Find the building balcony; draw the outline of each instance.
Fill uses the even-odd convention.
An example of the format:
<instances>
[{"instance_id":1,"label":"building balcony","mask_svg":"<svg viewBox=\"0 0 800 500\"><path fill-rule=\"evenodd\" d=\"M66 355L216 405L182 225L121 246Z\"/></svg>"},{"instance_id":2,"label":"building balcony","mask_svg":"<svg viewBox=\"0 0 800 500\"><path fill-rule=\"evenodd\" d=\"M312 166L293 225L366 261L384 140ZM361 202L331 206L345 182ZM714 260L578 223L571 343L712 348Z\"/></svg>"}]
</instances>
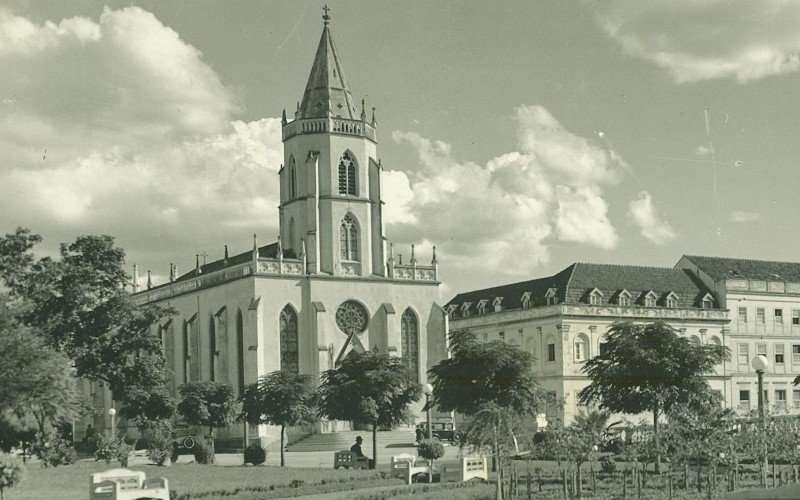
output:
<instances>
[{"instance_id":1,"label":"building balcony","mask_svg":"<svg viewBox=\"0 0 800 500\"><path fill-rule=\"evenodd\" d=\"M331 133L335 134L364 137L376 143L376 130L372 125L364 121L333 117L321 118L297 119L284 125L282 131L283 142L294 136L304 134Z\"/></svg>"}]
</instances>

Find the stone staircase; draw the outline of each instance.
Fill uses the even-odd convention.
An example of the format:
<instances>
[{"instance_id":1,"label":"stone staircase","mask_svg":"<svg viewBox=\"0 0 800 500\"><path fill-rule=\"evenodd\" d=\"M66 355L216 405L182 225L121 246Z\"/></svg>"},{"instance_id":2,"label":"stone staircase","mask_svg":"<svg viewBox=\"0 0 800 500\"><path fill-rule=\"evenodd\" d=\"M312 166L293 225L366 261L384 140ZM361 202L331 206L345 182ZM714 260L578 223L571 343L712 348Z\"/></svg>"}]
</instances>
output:
<instances>
[{"instance_id":1,"label":"stone staircase","mask_svg":"<svg viewBox=\"0 0 800 500\"><path fill-rule=\"evenodd\" d=\"M363 437L362 449L365 454L371 455L372 445L372 431L348 431L333 433L313 434L286 447L287 452L308 452L348 450L355 442L356 435ZM389 431L377 431L378 449L391 448L403 448L414 447L415 433L413 429L402 429Z\"/></svg>"}]
</instances>

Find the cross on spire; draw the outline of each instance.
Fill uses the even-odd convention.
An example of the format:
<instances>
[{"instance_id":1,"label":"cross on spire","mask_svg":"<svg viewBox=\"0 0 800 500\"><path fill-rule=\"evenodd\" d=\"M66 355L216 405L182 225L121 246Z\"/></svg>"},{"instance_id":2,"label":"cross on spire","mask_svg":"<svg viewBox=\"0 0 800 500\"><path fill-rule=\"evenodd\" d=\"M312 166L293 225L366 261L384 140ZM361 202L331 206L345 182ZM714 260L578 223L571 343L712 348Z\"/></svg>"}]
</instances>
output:
<instances>
[{"instance_id":1,"label":"cross on spire","mask_svg":"<svg viewBox=\"0 0 800 500\"><path fill-rule=\"evenodd\" d=\"M324 13L322 17L325 24L328 24L330 20L329 11L330 10L326 4L323 8Z\"/></svg>"}]
</instances>

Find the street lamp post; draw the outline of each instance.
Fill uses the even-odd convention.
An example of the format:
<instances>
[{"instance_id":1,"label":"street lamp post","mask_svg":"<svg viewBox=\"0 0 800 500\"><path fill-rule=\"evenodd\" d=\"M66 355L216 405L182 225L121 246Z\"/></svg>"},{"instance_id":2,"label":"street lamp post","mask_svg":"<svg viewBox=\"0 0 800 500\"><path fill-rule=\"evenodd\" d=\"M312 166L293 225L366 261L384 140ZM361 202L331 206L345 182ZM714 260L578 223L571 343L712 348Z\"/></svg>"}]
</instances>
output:
<instances>
[{"instance_id":1,"label":"street lamp post","mask_svg":"<svg viewBox=\"0 0 800 500\"><path fill-rule=\"evenodd\" d=\"M761 479L763 488L767 486L767 475L768 463L766 437L766 418L764 404L763 376L769 364L768 359L763 355L758 355L752 359L751 365L757 374L758 382L758 408L763 444L763 462L762 467L763 467Z\"/></svg>"},{"instance_id":2,"label":"street lamp post","mask_svg":"<svg viewBox=\"0 0 800 500\"><path fill-rule=\"evenodd\" d=\"M116 409L112 407L108 411L108 415L110 416L111 420L111 438L114 439L116 438L116 422L115 418L116 414Z\"/></svg>"},{"instance_id":3,"label":"street lamp post","mask_svg":"<svg viewBox=\"0 0 800 500\"><path fill-rule=\"evenodd\" d=\"M433 386L429 383L423 384L423 391L425 395L426 401L425 406L426 410L427 439L432 439L432 432L430 410L430 397L433 391Z\"/></svg>"},{"instance_id":4,"label":"street lamp post","mask_svg":"<svg viewBox=\"0 0 800 500\"><path fill-rule=\"evenodd\" d=\"M754 357L751 363L752 368L755 370L758 380L758 410L762 428L762 430L765 426L764 392L763 385L763 376L769 364L768 359L763 355L759 355Z\"/></svg>"}]
</instances>

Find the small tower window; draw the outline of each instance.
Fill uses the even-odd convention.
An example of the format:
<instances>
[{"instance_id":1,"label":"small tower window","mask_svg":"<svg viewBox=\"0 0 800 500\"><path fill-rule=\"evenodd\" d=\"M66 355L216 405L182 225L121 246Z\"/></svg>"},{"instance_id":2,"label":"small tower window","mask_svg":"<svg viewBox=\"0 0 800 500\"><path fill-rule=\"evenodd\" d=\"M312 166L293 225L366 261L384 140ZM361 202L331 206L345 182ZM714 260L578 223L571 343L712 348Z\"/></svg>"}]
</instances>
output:
<instances>
[{"instance_id":1,"label":"small tower window","mask_svg":"<svg viewBox=\"0 0 800 500\"><path fill-rule=\"evenodd\" d=\"M295 163L294 157L290 157L289 174L289 183L290 199L293 199L297 197L297 183Z\"/></svg>"},{"instance_id":2,"label":"small tower window","mask_svg":"<svg viewBox=\"0 0 800 500\"><path fill-rule=\"evenodd\" d=\"M358 261L358 228L355 220L350 213L343 219L340 230L341 259L347 261Z\"/></svg>"},{"instance_id":3,"label":"small tower window","mask_svg":"<svg viewBox=\"0 0 800 500\"><path fill-rule=\"evenodd\" d=\"M351 153L347 150L341 157L338 168L339 192L340 194L353 195L353 196L357 195L356 188L356 165Z\"/></svg>"}]
</instances>

